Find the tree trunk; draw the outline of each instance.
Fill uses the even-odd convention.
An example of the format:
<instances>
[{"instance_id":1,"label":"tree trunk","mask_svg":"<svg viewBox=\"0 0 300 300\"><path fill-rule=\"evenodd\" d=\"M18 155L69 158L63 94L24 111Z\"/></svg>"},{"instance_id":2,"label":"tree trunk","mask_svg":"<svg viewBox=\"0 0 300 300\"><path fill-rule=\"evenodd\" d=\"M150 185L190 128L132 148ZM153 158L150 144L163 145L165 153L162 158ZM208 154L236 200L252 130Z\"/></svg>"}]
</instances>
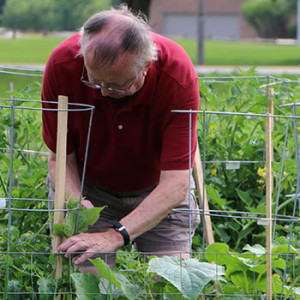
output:
<instances>
[{"instance_id":1,"label":"tree trunk","mask_svg":"<svg viewBox=\"0 0 300 300\"><path fill-rule=\"evenodd\" d=\"M149 16L150 7L151 3L151 0L124 0L126 1L122 1L122 2L127 4L129 8L133 9L132 10L137 12L140 11L146 15L148 18Z\"/></svg>"}]
</instances>

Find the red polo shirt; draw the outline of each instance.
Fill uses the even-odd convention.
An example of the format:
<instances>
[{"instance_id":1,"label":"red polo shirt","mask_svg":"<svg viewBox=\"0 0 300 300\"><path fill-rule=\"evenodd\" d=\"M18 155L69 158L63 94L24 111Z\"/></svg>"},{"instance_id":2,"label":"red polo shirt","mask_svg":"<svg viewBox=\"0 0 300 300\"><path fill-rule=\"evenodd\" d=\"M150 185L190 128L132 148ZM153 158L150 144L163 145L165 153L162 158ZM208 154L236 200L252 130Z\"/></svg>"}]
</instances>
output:
<instances>
[{"instance_id":1,"label":"red polo shirt","mask_svg":"<svg viewBox=\"0 0 300 300\"><path fill-rule=\"evenodd\" d=\"M102 96L100 91L94 90L86 86L80 81L83 65L83 59L77 55L79 48L79 34L76 33L55 48L48 61L43 79L42 100L57 101L58 95L64 95L69 97L69 102L92 104L95 108L91 131L86 173L87 178L103 187L120 192L129 192L143 189L159 182L160 170L183 170L189 167L189 114L172 113L171 110L197 110L199 106L199 87L197 75L190 59L183 49L171 40L157 34L151 33L159 52L159 59L151 64L142 89L128 99L125 104L119 104L108 98ZM82 172L89 122L90 112L69 112L67 151L69 155L74 150L77 156L80 174ZM56 152L56 113L43 111L43 139L51 151ZM196 114L193 114L192 139L192 159L196 148ZM56 107L44 103L43 107Z\"/></svg>"}]
</instances>

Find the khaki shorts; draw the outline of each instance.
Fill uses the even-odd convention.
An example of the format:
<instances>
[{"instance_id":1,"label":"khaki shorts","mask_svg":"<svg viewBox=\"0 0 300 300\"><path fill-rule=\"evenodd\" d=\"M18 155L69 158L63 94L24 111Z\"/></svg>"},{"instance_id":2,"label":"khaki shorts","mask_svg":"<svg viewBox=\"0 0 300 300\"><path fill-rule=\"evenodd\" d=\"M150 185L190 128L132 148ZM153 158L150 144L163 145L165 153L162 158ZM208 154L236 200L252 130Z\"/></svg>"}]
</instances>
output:
<instances>
[{"instance_id":1,"label":"khaki shorts","mask_svg":"<svg viewBox=\"0 0 300 300\"><path fill-rule=\"evenodd\" d=\"M200 215L194 211L190 213L184 210L191 208L192 210L199 209L194 195L194 191L192 188L191 193L191 197L187 196L185 200L163 219L160 223L150 230L141 235L133 241L133 243L137 251L152 254L168 251L186 253L190 252L190 242L191 238L194 234L196 226L200 223ZM92 233L97 232L103 232L113 227L109 220L115 219L119 220L130 213L133 210L147 197L155 187L152 187L143 191L139 191L130 193L120 193L106 190L93 183L86 180L83 194L86 199L91 201L95 207L107 206L101 213L99 220L93 225L89 227L88 232ZM103 256L108 263L114 262L114 255L111 254ZM49 184L51 197L49 197L53 202L54 196L54 192L51 188L51 184Z\"/></svg>"}]
</instances>

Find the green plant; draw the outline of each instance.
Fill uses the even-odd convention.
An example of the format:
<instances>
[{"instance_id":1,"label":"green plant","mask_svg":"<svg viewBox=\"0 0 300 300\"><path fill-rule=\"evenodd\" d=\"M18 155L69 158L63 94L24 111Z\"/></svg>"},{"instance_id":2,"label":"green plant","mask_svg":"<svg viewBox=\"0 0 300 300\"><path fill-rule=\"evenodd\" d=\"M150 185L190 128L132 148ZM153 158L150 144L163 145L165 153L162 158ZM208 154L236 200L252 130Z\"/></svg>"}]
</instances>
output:
<instances>
[{"instance_id":1,"label":"green plant","mask_svg":"<svg viewBox=\"0 0 300 300\"><path fill-rule=\"evenodd\" d=\"M266 293L266 252L265 248L258 244L253 246L247 245L242 249L247 252L240 253L230 252L228 246L223 243L215 243L207 247L205 254L205 257L208 262L226 266L226 283L219 282L219 287L222 294L258 295L262 295ZM288 252L288 245L280 245L272 248L272 260L273 274L272 278L274 294L281 294L282 287L285 296L290 295L294 297L299 296L299 289L293 286L283 285L282 278L282 274L285 267L285 259L281 258ZM290 257L295 256L299 261L300 257L300 252L291 247L290 252ZM300 275L293 279L294 284L300 280ZM295 263L297 264L299 269L299 263ZM292 268L288 271L292 272Z\"/></svg>"},{"instance_id":2,"label":"green plant","mask_svg":"<svg viewBox=\"0 0 300 300\"><path fill-rule=\"evenodd\" d=\"M287 31L289 17L292 12L290 10L289 2L285 0L257 0L255 1L249 0L244 3L242 7L243 13L246 19L256 30L259 36L267 38L282 38L288 36L288 29Z\"/></svg>"}]
</instances>

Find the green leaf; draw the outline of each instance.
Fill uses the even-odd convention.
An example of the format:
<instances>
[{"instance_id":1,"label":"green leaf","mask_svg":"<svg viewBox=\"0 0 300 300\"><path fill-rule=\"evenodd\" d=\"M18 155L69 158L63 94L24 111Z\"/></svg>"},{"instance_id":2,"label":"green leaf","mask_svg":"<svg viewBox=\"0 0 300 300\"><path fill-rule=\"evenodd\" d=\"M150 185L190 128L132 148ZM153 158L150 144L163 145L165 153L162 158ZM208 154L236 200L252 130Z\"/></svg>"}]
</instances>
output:
<instances>
[{"instance_id":1,"label":"green leaf","mask_svg":"<svg viewBox=\"0 0 300 300\"><path fill-rule=\"evenodd\" d=\"M238 189L236 189L237 193L239 197L247 206L251 206L252 202L252 199L247 192L244 192Z\"/></svg>"},{"instance_id":2,"label":"green leaf","mask_svg":"<svg viewBox=\"0 0 300 300\"><path fill-rule=\"evenodd\" d=\"M219 265L226 265L227 261L227 258L225 257L231 256L230 254L228 245L223 243L214 243L210 245L209 245L206 250L205 255L206 260L211 263L216 263Z\"/></svg>"},{"instance_id":3,"label":"green leaf","mask_svg":"<svg viewBox=\"0 0 300 300\"><path fill-rule=\"evenodd\" d=\"M95 224L99 218L99 216L101 212L105 207L105 206L101 207L95 207L90 209L82 208L80 212L79 218L78 229L78 233L87 232L88 228L88 226Z\"/></svg>"},{"instance_id":4,"label":"green leaf","mask_svg":"<svg viewBox=\"0 0 300 300\"><path fill-rule=\"evenodd\" d=\"M180 257L174 256L172 257L168 257L154 258L149 261L148 273L149 272L155 273L162 277L175 286L182 294L186 298L190 299L194 299L201 294L203 289L207 283L211 280L216 280L220 276L224 275L224 269L217 266L205 263L201 263L197 260L193 259L180 259Z\"/></svg>"},{"instance_id":5,"label":"green leaf","mask_svg":"<svg viewBox=\"0 0 300 300\"><path fill-rule=\"evenodd\" d=\"M214 202L221 207L223 207L226 203L226 199L222 199L219 195L219 194L215 189L210 186L206 186L206 191L209 198Z\"/></svg>"},{"instance_id":6,"label":"green leaf","mask_svg":"<svg viewBox=\"0 0 300 300\"><path fill-rule=\"evenodd\" d=\"M233 273L232 273L230 278L233 283L238 286L242 289L243 293L251 293L251 294L255 292L255 289L253 277L253 273L244 271L237 271Z\"/></svg>"},{"instance_id":7,"label":"green leaf","mask_svg":"<svg viewBox=\"0 0 300 300\"><path fill-rule=\"evenodd\" d=\"M208 262L212 262L217 264L220 265L225 265L226 267L226 273L228 276L232 273L238 270L245 270L249 269L248 260L242 260L242 258L238 258L231 253L230 254L228 245L227 245L223 243L213 243L207 247L205 254L205 258L206 258Z\"/></svg>"},{"instance_id":8,"label":"green leaf","mask_svg":"<svg viewBox=\"0 0 300 300\"><path fill-rule=\"evenodd\" d=\"M272 289L274 294L281 294L282 285L282 281L279 276L278 274L273 274L272 279ZM257 286L261 291L266 292L267 290L267 280L266 275L263 275L257 282ZM284 288L283 290L283 294L286 295L288 291L287 292L287 288Z\"/></svg>"},{"instance_id":9,"label":"green leaf","mask_svg":"<svg viewBox=\"0 0 300 300\"><path fill-rule=\"evenodd\" d=\"M124 275L119 272L115 272L114 270L114 274L117 279L121 284L121 289L117 288L117 286L115 290L113 290L113 293L117 294L121 294L124 293L129 300L136 300L137 298L136 294L137 295L142 295L144 291L143 287L140 287L142 286L132 284Z\"/></svg>"},{"instance_id":10,"label":"green leaf","mask_svg":"<svg viewBox=\"0 0 300 300\"><path fill-rule=\"evenodd\" d=\"M293 293L298 296L299 294L300 296L300 288L292 288Z\"/></svg>"},{"instance_id":11,"label":"green leaf","mask_svg":"<svg viewBox=\"0 0 300 300\"><path fill-rule=\"evenodd\" d=\"M20 282L16 280L10 280L8 283L8 292L13 293L20 293L21 291ZM8 298L10 300L17 300L21 299L21 295L15 294L16 295L11 294L13 295L8 295L7 299Z\"/></svg>"},{"instance_id":12,"label":"green leaf","mask_svg":"<svg viewBox=\"0 0 300 300\"><path fill-rule=\"evenodd\" d=\"M251 270L260 274L262 274L266 273L267 269L267 265L264 263L260 263L262 264L255 265L255 266L251 268ZM285 266L285 261L282 259L277 259L272 261L272 268L276 268L284 270Z\"/></svg>"},{"instance_id":13,"label":"green leaf","mask_svg":"<svg viewBox=\"0 0 300 300\"><path fill-rule=\"evenodd\" d=\"M243 250L247 250L259 257L265 254L266 252L265 248L258 244L257 244L253 246L251 246L247 244L247 245L243 247Z\"/></svg>"},{"instance_id":14,"label":"green leaf","mask_svg":"<svg viewBox=\"0 0 300 300\"><path fill-rule=\"evenodd\" d=\"M287 244L284 245L281 245L273 247L272 250L272 254L286 254L288 253L293 254L299 254L299 252L292 246L291 245L289 249Z\"/></svg>"},{"instance_id":15,"label":"green leaf","mask_svg":"<svg viewBox=\"0 0 300 300\"><path fill-rule=\"evenodd\" d=\"M89 209L84 208L86 207L81 207L80 211L78 210L68 212L66 217L63 223L58 224L54 224L53 229L53 235L59 235L63 237L72 237L75 233L77 221L78 220L77 233L87 232L88 226L92 225L98 221L100 213L105 207L96 207ZM72 207L74 205L73 200L71 204Z\"/></svg>"},{"instance_id":16,"label":"green leaf","mask_svg":"<svg viewBox=\"0 0 300 300\"><path fill-rule=\"evenodd\" d=\"M76 292L78 299L83 300L91 300L91 294L99 294L99 289L98 287L99 283L99 279L94 275L90 273L82 274L84 273L72 273L71 276Z\"/></svg>"},{"instance_id":17,"label":"green leaf","mask_svg":"<svg viewBox=\"0 0 300 300\"><path fill-rule=\"evenodd\" d=\"M53 280L51 280L47 278L39 278L37 281L37 283L39 287L38 289L39 293L39 299L41 300L45 300L49 298L49 294L53 293L53 284L54 284Z\"/></svg>"},{"instance_id":18,"label":"green leaf","mask_svg":"<svg viewBox=\"0 0 300 300\"><path fill-rule=\"evenodd\" d=\"M118 281L113 272L107 264L100 258L95 258L97 259L90 259L90 260L97 269L101 277L101 278L105 278L109 283L121 288L121 283Z\"/></svg>"}]
</instances>

